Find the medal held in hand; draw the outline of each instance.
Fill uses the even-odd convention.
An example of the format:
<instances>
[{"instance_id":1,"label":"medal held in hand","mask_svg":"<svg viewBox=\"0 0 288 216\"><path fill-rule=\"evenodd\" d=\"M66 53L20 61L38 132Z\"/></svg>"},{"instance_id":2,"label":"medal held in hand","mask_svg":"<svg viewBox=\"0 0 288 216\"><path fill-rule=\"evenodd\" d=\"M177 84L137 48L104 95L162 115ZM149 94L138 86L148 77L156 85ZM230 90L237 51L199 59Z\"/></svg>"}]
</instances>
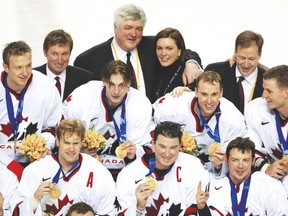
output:
<instances>
[{"instance_id":1,"label":"medal held in hand","mask_svg":"<svg viewBox=\"0 0 288 216\"><path fill-rule=\"evenodd\" d=\"M61 191L59 187L55 184L53 184L53 185L50 189L49 193L49 197L52 199L58 199L60 197L61 193Z\"/></svg>"},{"instance_id":2,"label":"medal held in hand","mask_svg":"<svg viewBox=\"0 0 288 216\"><path fill-rule=\"evenodd\" d=\"M283 155L282 160L284 165L288 168L288 155Z\"/></svg>"},{"instance_id":3,"label":"medal held in hand","mask_svg":"<svg viewBox=\"0 0 288 216\"><path fill-rule=\"evenodd\" d=\"M221 150L220 145L220 143L215 141L216 142L214 142L208 147L208 151L209 155L213 155L216 151L220 151Z\"/></svg>"},{"instance_id":4,"label":"medal held in hand","mask_svg":"<svg viewBox=\"0 0 288 216\"><path fill-rule=\"evenodd\" d=\"M122 159L126 157L127 155L127 149L122 149L122 144L121 144L116 148L115 152L116 156Z\"/></svg>"},{"instance_id":5,"label":"medal held in hand","mask_svg":"<svg viewBox=\"0 0 288 216\"><path fill-rule=\"evenodd\" d=\"M157 180L153 177L152 176L148 176L147 178L146 176L146 181L149 185L151 191L153 191L157 188L158 184Z\"/></svg>"}]
</instances>

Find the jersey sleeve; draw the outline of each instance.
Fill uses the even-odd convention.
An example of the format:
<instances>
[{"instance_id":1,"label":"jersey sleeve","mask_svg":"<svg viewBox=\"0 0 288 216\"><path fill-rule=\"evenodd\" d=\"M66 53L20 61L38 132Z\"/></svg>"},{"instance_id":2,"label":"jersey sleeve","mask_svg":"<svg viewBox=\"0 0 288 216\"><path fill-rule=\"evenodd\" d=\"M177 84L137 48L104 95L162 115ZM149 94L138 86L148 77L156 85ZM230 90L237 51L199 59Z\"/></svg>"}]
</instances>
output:
<instances>
[{"instance_id":1,"label":"jersey sleeve","mask_svg":"<svg viewBox=\"0 0 288 216\"><path fill-rule=\"evenodd\" d=\"M10 203L12 200L12 198L17 188L19 183L17 178L16 175L15 175L5 167L2 165L0 165L2 167L0 173L1 171L1 183L0 190L4 199L3 206L4 216L8 215L12 215L11 203Z\"/></svg>"},{"instance_id":2,"label":"jersey sleeve","mask_svg":"<svg viewBox=\"0 0 288 216\"><path fill-rule=\"evenodd\" d=\"M22 177L17 189L12 198L11 205L12 210L14 210L14 212L19 212L21 216L22 215L40 215L38 216L42 215L41 207L39 203L38 206L34 214L33 205L32 196L34 196L34 192L35 192L32 183L30 179L29 172L29 165L23 172Z\"/></svg>"},{"instance_id":3,"label":"jersey sleeve","mask_svg":"<svg viewBox=\"0 0 288 216\"><path fill-rule=\"evenodd\" d=\"M43 120L43 127L41 131L41 134L45 139L47 143L47 148L51 150L54 148L55 144L55 133L56 127L60 121L61 117L61 98L60 98L56 88L54 87L53 87L46 96L46 104L44 108L45 110Z\"/></svg>"},{"instance_id":4,"label":"jersey sleeve","mask_svg":"<svg viewBox=\"0 0 288 216\"><path fill-rule=\"evenodd\" d=\"M179 97L174 97L172 96L168 93L164 96L158 99L153 105L153 118L156 124L157 124L164 121L171 121L176 122L180 124L184 123L187 118L187 113L189 110L189 105L191 102L193 97L192 96L191 92L185 92Z\"/></svg>"},{"instance_id":5,"label":"jersey sleeve","mask_svg":"<svg viewBox=\"0 0 288 216\"><path fill-rule=\"evenodd\" d=\"M117 190L117 197L119 204L118 215L128 216L132 215L136 215L136 211L137 199L135 193L135 184L131 179L133 178L127 178L127 175L129 175L128 171L124 168L119 174L117 178L116 186Z\"/></svg>"}]
</instances>

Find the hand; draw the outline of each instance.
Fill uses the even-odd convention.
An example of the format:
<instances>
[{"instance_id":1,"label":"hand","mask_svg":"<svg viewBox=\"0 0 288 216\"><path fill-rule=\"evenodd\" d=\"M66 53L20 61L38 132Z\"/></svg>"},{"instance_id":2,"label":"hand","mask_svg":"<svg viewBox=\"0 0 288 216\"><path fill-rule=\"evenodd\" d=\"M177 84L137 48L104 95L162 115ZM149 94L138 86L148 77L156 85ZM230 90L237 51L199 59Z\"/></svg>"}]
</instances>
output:
<instances>
[{"instance_id":1,"label":"hand","mask_svg":"<svg viewBox=\"0 0 288 216\"><path fill-rule=\"evenodd\" d=\"M4 215L3 208L4 198L1 192L0 193L0 216L3 216Z\"/></svg>"},{"instance_id":2,"label":"hand","mask_svg":"<svg viewBox=\"0 0 288 216\"><path fill-rule=\"evenodd\" d=\"M94 148L90 149L87 147L82 147L81 152L88 154L93 157L95 157L97 154L97 148Z\"/></svg>"},{"instance_id":3,"label":"hand","mask_svg":"<svg viewBox=\"0 0 288 216\"><path fill-rule=\"evenodd\" d=\"M47 155L51 155L52 153L52 151L47 148L46 147L46 151L42 154L41 158L43 158ZM39 157L38 161L40 159Z\"/></svg>"},{"instance_id":4,"label":"hand","mask_svg":"<svg viewBox=\"0 0 288 216\"><path fill-rule=\"evenodd\" d=\"M198 69L198 65L194 62L192 61L187 63L186 62L186 66L182 76L183 82L183 83L186 87L186 85L192 83L200 74L201 72L199 67Z\"/></svg>"},{"instance_id":5,"label":"hand","mask_svg":"<svg viewBox=\"0 0 288 216\"><path fill-rule=\"evenodd\" d=\"M146 182L141 184L135 189L135 193L137 200L137 208L139 211L143 211L145 208L147 201L148 197L152 195L153 193L154 192L150 190L150 187L148 183Z\"/></svg>"},{"instance_id":6,"label":"hand","mask_svg":"<svg viewBox=\"0 0 288 216\"><path fill-rule=\"evenodd\" d=\"M34 194L34 196L35 200L40 201L43 197L44 195L48 195L49 193L51 188L53 187L53 183L51 182L41 182Z\"/></svg>"},{"instance_id":7,"label":"hand","mask_svg":"<svg viewBox=\"0 0 288 216\"><path fill-rule=\"evenodd\" d=\"M233 56L229 59L228 58L229 62L230 67L232 67L235 62L235 55L231 55Z\"/></svg>"},{"instance_id":8,"label":"hand","mask_svg":"<svg viewBox=\"0 0 288 216\"><path fill-rule=\"evenodd\" d=\"M202 191L201 186L201 180L198 184L197 192L196 196L197 206L198 209L204 209L204 208L209 197L209 192L206 192Z\"/></svg>"},{"instance_id":9,"label":"hand","mask_svg":"<svg viewBox=\"0 0 288 216\"><path fill-rule=\"evenodd\" d=\"M220 170L221 170L223 162L225 161L225 152L223 151L217 151L215 152L211 155L209 155L209 160L214 164L212 165L216 168L215 169L219 171Z\"/></svg>"},{"instance_id":10,"label":"hand","mask_svg":"<svg viewBox=\"0 0 288 216\"><path fill-rule=\"evenodd\" d=\"M267 167L266 171L264 172L270 176L280 180L281 179L286 175L287 168L283 165L283 161L279 160L277 160L275 161Z\"/></svg>"},{"instance_id":11,"label":"hand","mask_svg":"<svg viewBox=\"0 0 288 216\"><path fill-rule=\"evenodd\" d=\"M127 151L127 158L132 159L135 157L136 153L136 149L137 149L136 145L131 142L132 141L127 140L126 141L122 143L122 149L126 149Z\"/></svg>"},{"instance_id":12,"label":"hand","mask_svg":"<svg viewBox=\"0 0 288 216\"><path fill-rule=\"evenodd\" d=\"M173 97L177 97L181 96L184 92L192 92L190 91L192 90L187 87L183 86L179 86L175 88L170 92L170 96L171 94Z\"/></svg>"}]
</instances>

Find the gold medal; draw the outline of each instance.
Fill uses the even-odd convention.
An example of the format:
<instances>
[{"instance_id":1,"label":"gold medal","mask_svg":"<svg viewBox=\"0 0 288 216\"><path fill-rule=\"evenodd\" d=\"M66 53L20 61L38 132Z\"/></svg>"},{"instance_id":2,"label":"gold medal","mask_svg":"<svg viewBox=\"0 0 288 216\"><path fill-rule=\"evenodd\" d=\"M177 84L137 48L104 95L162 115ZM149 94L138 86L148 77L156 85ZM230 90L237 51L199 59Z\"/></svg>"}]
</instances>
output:
<instances>
[{"instance_id":1,"label":"gold medal","mask_svg":"<svg viewBox=\"0 0 288 216\"><path fill-rule=\"evenodd\" d=\"M50 189L49 196L51 199L58 199L60 197L61 193L61 192L60 188L55 185L57 184L53 184L52 188Z\"/></svg>"},{"instance_id":2,"label":"gold medal","mask_svg":"<svg viewBox=\"0 0 288 216\"><path fill-rule=\"evenodd\" d=\"M213 155L213 153L217 152L215 151L220 151L221 150L220 145L220 143L215 141L215 142L211 144L208 148L208 151L209 155Z\"/></svg>"},{"instance_id":3,"label":"gold medal","mask_svg":"<svg viewBox=\"0 0 288 216\"><path fill-rule=\"evenodd\" d=\"M16 154L17 140L16 136L15 138L14 136L14 153Z\"/></svg>"},{"instance_id":4,"label":"gold medal","mask_svg":"<svg viewBox=\"0 0 288 216\"><path fill-rule=\"evenodd\" d=\"M127 155L127 150L126 149L122 149L122 145L121 144L116 148L115 152L116 156L122 159L126 157Z\"/></svg>"},{"instance_id":5,"label":"gold medal","mask_svg":"<svg viewBox=\"0 0 288 216\"><path fill-rule=\"evenodd\" d=\"M288 155L283 155L282 160L284 165L288 168Z\"/></svg>"},{"instance_id":6,"label":"gold medal","mask_svg":"<svg viewBox=\"0 0 288 216\"><path fill-rule=\"evenodd\" d=\"M153 177L152 176L148 176L146 179L146 181L149 185L151 191L153 191L157 188L158 184L157 180Z\"/></svg>"}]
</instances>

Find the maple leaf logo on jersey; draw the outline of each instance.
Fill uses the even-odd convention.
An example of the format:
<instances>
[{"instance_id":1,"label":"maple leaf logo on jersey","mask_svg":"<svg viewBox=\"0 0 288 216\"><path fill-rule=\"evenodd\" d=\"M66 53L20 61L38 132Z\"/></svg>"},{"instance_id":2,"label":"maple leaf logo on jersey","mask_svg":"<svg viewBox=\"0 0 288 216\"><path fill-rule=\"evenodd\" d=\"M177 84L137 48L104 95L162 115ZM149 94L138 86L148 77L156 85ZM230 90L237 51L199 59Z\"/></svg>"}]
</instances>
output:
<instances>
[{"instance_id":1,"label":"maple leaf logo on jersey","mask_svg":"<svg viewBox=\"0 0 288 216\"><path fill-rule=\"evenodd\" d=\"M182 213L181 207L181 203L180 203L176 205L172 204L170 208L169 209L169 215L167 212L167 216L174 215L180 215L181 211Z\"/></svg>"},{"instance_id":2,"label":"maple leaf logo on jersey","mask_svg":"<svg viewBox=\"0 0 288 216\"><path fill-rule=\"evenodd\" d=\"M69 200L68 195L66 195L63 200L59 199L58 200L58 209L54 204L52 205L46 204L46 208L45 213L51 213L55 215L65 206L69 203L72 204L73 204L73 201L75 200Z\"/></svg>"},{"instance_id":3,"label":"maple leaf logo on jersey","mask_svg":"<svg viewBox=\"0 0 288 216\"><path fill-rule=\"evenodd\" d=\"M158 215L159 211L161 207L164 203L165 202L169 202L169 198L165 199L164 198L160 192L158 199L158 200L153 199L155 204L155 208L154 206L148 207L146 207L147 215Z\"/></svg>"},{"instance_id":4,"label":"maple leaf logo on jersey","mask_svg":"<svg viewBox=\"0 0 288 216\"><path fill-rule=\"evenodd\" d=\"M69 95L66 99L65 101L68 103L72 100L72 95Z\"/></svg>"},{"instance_id":5,"label":"maple leaf logo on jersey","mask_svg":"<svg viewBox=\"0 0 288 216\"><path fill-rule=\"evenodd\" d=\"M113 138L115 137L115 133L114 135L111 135L108 129L107 132L103 135L106 140L108 140L110 137Z\"/></svg>"},{"instance_id":6,"label":"maple leaf logo on jersey","mask_svg":"<svg viewBox=\"0 0 288 216\"><path fill-rule=\"evenodd\" d=\"M163 101L167 98L164 97L159 100L159 104L163 103Z\"/></svg>"},{"instance_id":7,"label":"maple leaf logo on jersey","mask_svg":"<svg viewBox=\"0 0 288 216\"><path fill-rule=\"evenodd\" d=\"M147 215L158 215L161 208L165 202L167 203L169 202L169 198L165 199L164 198L160 192L158 199L158 200L153 199L154 201L154 205L150 207L146 207ZM172 204L168 210L167 208L167 212L166 215L161 214L164 216L174 215L178 215L184 210L181 210L181 203L180 203L176 205L174 204Z\"/></svg>"},{"instance_id":8,"label":"maple leaf logo on jersey","mask_svg":"<svg viewBox=\"0 0 288 216\"><path fill-rule=\"evenodd\" d=\"M12 133L12 128L9 122L6 124L1 124L1 128L3 129L0 131L8 137L10 137L13 132ZM21 119L20 122L25 121L27 122L28 118L29 117L25 118L24 119L21 115ZM13 136L12 138L14 138Z\"/></svg>"},{"instance_id":9,"label":"maple leaf logo on jersey","mask_svg":"<svg viewBox=\"0 0 288 216\"><path fill-rule=\"evenodd\" d=\"M272 149L271 147L272 153L273 155L280 160L281 159L283 154L281 153L283 152L279 150L274 148ZM277 146L278 144L279 149L281 149L281 146L278 142Z\"/></svg>"},{"instance_id":10,"label":"maple leaf logo on jersey","mask_svg":"<svg viewBox=\"0 0 288 216\"><path fill-rule=\"evenodd\" d=\"M24 123L27 124L28 122L28 117L24 118L22 116L21 121L21 122L19 126L18 132L16 136L18 140L20 140L24 139L26 135L30 134L31 135L36 133L38 129L37 128L38 123L37 121L34 125L31 121L29 124L26 128L21 127L23 122ZM1 128L2 128L1 132L7 136L8 137L9 137L8 141L13 141L14 137L10 123L6 123L8 124L1 124Z\"/></svg>"}]
</instances>

